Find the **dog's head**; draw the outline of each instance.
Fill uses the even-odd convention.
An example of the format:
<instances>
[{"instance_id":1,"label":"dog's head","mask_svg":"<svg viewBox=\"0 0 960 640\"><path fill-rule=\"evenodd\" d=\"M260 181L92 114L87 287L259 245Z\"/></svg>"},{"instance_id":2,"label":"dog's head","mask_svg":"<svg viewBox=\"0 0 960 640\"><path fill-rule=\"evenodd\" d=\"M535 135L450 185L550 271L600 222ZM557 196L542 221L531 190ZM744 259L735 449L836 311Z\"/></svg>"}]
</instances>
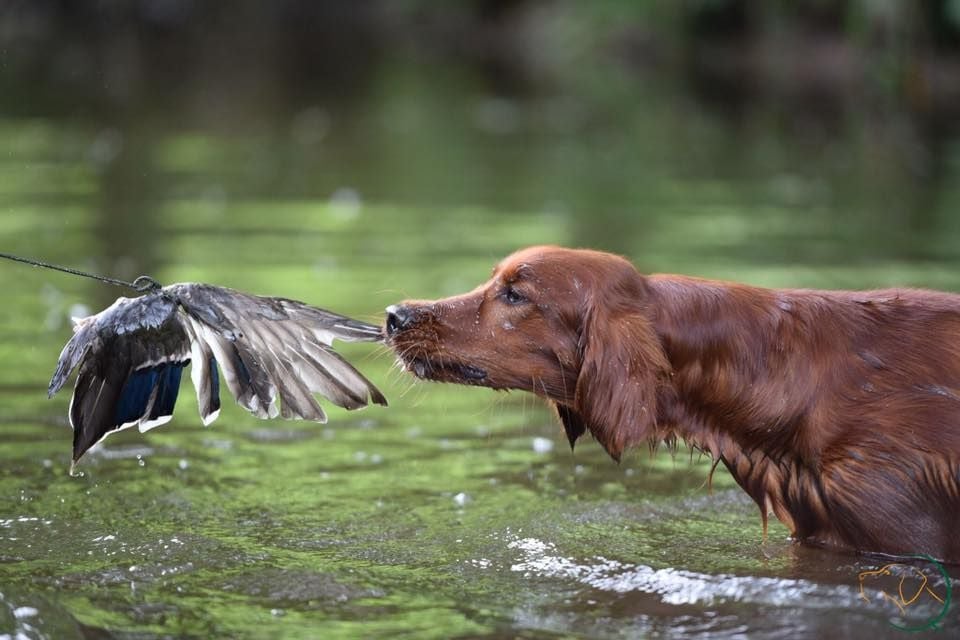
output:
<instances>
[{"instance_id":1,"label":"dog's head","mask_svg":"<svg viewBox=\"0 0 960 640\"><path fill-rule=\"evenodd\" d=\"M497 264L490 279L469 293L433 301L406 301L387 309L385 333L405 368L418 377L438 381L533 392L555 403L572 445L588 428L615 459L625 447L645 438L655 418L656 387L661 373L669 366L645 311L649 302L647 283L626 259L600 252L539 246L518 251Z\"/></svg>"}]
</instances>

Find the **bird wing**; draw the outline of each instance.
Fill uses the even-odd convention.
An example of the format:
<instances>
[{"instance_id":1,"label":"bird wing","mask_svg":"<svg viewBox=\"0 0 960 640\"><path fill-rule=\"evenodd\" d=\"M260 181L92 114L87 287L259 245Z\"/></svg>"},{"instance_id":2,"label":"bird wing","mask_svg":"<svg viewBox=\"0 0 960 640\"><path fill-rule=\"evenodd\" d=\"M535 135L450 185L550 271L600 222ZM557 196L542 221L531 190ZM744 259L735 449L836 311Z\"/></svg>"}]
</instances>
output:
<instances>
[{"instance_id":1,"label":"bird wing","mask_svg":"<svg viewBox=\"0 0 960 640\"><path fill-rule=\"evenodd\" d=\"M219 363L225 384L240 405L261 418L277 416L325 422L326 415L312 394L319 393L338 406L353 409L365 406L369 401L386 406L387 400L376 387L330 347L334 339L349 341L380 341L382 337L378 327L288 299L252 295L221 287L190 283L171 286L167 288L181 305L185 326L194 346L194 359L209 363L212 372ZM208 419L203 407L208 386L204 374L195 368L193 374L204 421Z\"/></svg>"},{"instance_id":2,"label":"bird wing","mask_svg":"<svg viewBox=\"0 0 960 640\"><path fill-rule=\"evenodd\" d=\"M319 393L341 407L356 409L371 401L385 406L388 402L377 388L330 347L334 338L349 341L380 341L380 328L291 300L256 296L220 287L191 283L173 285L134 299L122 298L100 313L77 322L72 339L64 346L48 390L50 397L60 389L74 369L80 366L70 408L70 422L74 432L73 461L77 461L88 449L113 432L136 425L143 431L167 422L173 414L183 367L192 363L191 372L203 424L210 424L219 414L220 367L224 383L240 405L260 417L301 418L324 422L327 417L312 394Z\"/></svg>"},{"instance_id":3,"label":"bird wing","mask_svg":"<svg viewBox=\"0 0 960 640\"><path fill-rule=\"evenodd\" d=\"M190 345L188 337L176 315L177 303L161 291L134 298L121 298L102 312L78 322L71 340L64 347L48 389L48 395L52 396L63 386L72 371L79 365L79 371L70 405L69 417L73 432L73 457L74 463L91 447L111 433L137 425L144 431L169 421L177 398L182 371L190 359Z\"/></svg>"}]
</instances>

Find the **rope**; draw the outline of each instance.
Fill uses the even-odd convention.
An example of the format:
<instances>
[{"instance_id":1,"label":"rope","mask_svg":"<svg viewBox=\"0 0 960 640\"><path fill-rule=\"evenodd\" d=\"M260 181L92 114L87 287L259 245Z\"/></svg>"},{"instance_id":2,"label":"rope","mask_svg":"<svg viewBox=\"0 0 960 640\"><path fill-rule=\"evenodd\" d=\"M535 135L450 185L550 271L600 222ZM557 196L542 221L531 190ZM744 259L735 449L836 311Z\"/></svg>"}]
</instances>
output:
<instances>
[{"instance_id":1,"label":"rope","mask_svg":"<svg viewBox=\"0 0 960 640\"><path fill-rule=\"evenodd\" d=\"M0 258L6 259L27 264L33 266L49 269L96 280L106 283L131 289L141 293L158 290L162 288L159 282L148 276L142 275L136 278L133 282L112 278L40 261L0 252Z\"/></svg>"}]
</instances>

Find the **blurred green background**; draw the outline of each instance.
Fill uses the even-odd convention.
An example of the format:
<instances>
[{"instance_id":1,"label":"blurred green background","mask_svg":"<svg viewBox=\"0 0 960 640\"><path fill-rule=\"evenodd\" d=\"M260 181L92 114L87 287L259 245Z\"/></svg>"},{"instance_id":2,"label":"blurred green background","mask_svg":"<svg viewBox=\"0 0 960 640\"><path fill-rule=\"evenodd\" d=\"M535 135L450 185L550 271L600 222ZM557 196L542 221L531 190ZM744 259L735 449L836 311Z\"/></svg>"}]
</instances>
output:
<instances>
[{"instance_id":1,"label":"blurred green background","mask_svg":"<svg viewBox=\"0 0 960 640\"><path fill-rule=\"evenodd\" d=\"M472 288L509 251L535 242L585 246L623 253L641 269L740 280L764 286L860 288L907 285L960 290L960 3L955 0L741 1L406 0L246 2L6 0L0 3L0 249L127 279L147 273L164 282L201 281L290 297L380 323L382 308L405 297L439 297ZM228 402L218 423L204 431L186 387L174 423L144 436L126 431L84 459L82 478L68 478L67 392L47 402L45 386L69 329L69 316L96 312L124 291L67 275L0 263L0 430L0 638L323 637L755 637L892 636L889 607L858 598L857 571L874 567L871 560L794 548L779 524L762 544L757 508L718 470L712 497L703 486L709 462L635 452L618 467L588 440L572 455L551 415L532 397L412 382L384 349L354 344L340 349L387 394L392 407L331 413L331 424L262 423ZM943 623L957 630L955 611Z\"/></svg>"}]
</instances>

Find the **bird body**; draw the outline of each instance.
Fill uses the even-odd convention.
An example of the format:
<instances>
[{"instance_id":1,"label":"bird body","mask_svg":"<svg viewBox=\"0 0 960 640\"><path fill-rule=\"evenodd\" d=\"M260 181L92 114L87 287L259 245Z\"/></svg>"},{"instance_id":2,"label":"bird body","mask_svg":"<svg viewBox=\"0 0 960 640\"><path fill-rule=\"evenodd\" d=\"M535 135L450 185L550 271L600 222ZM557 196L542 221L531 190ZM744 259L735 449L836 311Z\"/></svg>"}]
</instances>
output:
<instances>
[{"instance_id":1,"label":"bird body","mask_svg":"<svg viewBox=\"0 0 960 640\"><path fill-rule=\"evenodd\" d=\"M155 289L138 298L121 298L98 314L76 321L74 334L63 349L48 389L49 397L61 389L74 369L79 368L69 413L73 434L73 463L108 434L137 425L142 432L171 420L183 370L189 364L203 424L208 425L219 415L221 380L242 407L261 418L281 417L326 422L326 415L312 394L319 393L338 406L354 410L371 402L387 405L383 393L331 348L334 339L349 341L381 341L380 328L290 299L257 296L222 287L196 283L183 283Z\"/></svg>"}]
</instances>

